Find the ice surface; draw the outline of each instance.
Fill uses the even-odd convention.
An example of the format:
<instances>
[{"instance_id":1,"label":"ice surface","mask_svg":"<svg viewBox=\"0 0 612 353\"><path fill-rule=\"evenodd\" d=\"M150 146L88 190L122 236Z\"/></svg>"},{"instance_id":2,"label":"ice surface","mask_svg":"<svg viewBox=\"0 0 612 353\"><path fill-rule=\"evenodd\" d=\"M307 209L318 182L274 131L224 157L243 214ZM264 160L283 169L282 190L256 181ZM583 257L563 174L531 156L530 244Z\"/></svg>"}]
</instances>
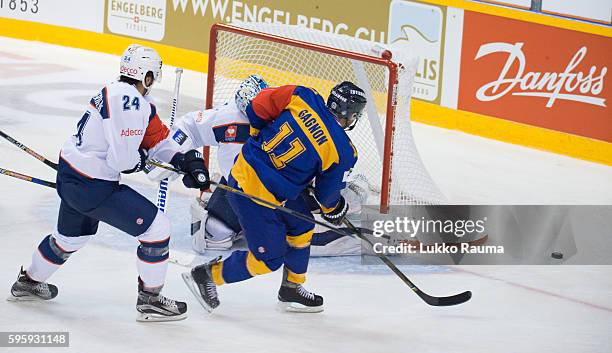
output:
<instances>
[{"instance_id":1,"label":"ice surface","mask_svg":"<svg viewBox=\"0 0 612 353\"><path fill-rule=\"evenodd\" d=\"M60 287L60 294L52 303L0 303L0 331L70 331L71 352L517 352L605 352L612 346L612 268L603 266L521 267L517 266L423 267L401 267L421 287L432 294L444 295L470 289L475 294L471 301L458 307L436 308L426 306L406 286L382 266L361 266L357 257L313 259L307 287L325 296L326 308L322 314L286 314L275 310L279 273L220 288L222 305L213 315L207 315L185 288L178 274L186 269L171 264L164 294L189 302L189 319L178 323L144 324L135 322L136 280L135 240L108 226L102 226L93 242L73 256L51 281ZM425 164L443 192L455 203L610 204L612 200L612 168L605 166L414 123L415 138ZM72 133L85 104L100 86L116 76L118 60L115 56L31 42L0 38L0 128L55 161L62 142ZM0 175L0 293L7 294L21 264L27 265L31 254L42 237L54 227L58 200L53 190ZM174 182L168 212L173 222L172 248L189 251L189 203L194 195ZM0 166L52 180L52 170L6 142L0 140ZM203 106L205 75L188 71L184 72L179 114ZM154 90L161 115L167 117L169 98L174 82L173 68L165 67L163 83ZM153 199L156 187L142 176L129 176L126 182ZM42 349L2 348L8 352L38 352Z\"/></svg>"}]
</instances>

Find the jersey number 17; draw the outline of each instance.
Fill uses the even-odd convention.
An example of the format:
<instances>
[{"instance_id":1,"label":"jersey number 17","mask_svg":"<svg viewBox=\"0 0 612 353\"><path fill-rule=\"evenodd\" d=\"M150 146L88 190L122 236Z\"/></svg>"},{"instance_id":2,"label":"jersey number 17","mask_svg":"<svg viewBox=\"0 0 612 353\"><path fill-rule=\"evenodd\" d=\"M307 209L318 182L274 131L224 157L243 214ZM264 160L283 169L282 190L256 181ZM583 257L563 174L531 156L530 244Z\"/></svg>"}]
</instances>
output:
<instances>
[{"instance_id":1,"label":"jersey number 17","mask_svg":"<svg viewBox=\"0 0 612 353\"><path fill-rule=\"evenodd\" d=\"M307 150L298 137L296 137L289 143L290 147L284 152L275 151L280 144L291 135L294 131L286 121L280 128L277 134L275 135L269 140L262 143L262 148L269 156L276 169L282 169L290 162Z\"/></svg>"}]
</instances>

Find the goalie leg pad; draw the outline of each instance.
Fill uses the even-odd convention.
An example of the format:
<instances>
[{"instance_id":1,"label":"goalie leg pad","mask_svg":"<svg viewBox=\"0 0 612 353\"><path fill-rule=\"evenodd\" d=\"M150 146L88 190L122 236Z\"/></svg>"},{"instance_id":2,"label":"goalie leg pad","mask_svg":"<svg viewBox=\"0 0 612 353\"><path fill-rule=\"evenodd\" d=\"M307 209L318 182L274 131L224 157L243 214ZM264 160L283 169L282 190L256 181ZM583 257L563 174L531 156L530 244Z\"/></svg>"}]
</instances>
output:
<instances>
[{"instance_id":1,"label":"goalie leg pad","mask_svg":"<svg viewBox=\"0 0 612 353\"><path fill-rule=\"evenodd\" d=\"M212 215L203 206L198 198L191 206L191 214L192 218L191 222L192 248L199 253L204 253L207 249L224 250L229 250L232 246L234 242L240 235L232 229L222 220Z\"/></svg>"},{"instance_id":2,"label":"goalie leg pad","mask_svg":"<svg viewBox=\"0 0 612 353\"><path fill-rule=\"evenodd\" d=\"M230 249L232 245L238 234L231 229L222 221L213 216L209 215L205 222L204 228L204 232L206 247L210 249L225 250Z\"/></svg>"},{"instance_id":3,"label":"goalie leg pad","mask_svg":"<svg viewBox=\"0 0 612 353\"><path fill-rule=\"evenodd\" d=\"M207 203L206 208L209 214L221 221L236 233L239 233L242 229L238 217L231 207L227 197L227 191L218 187L212 194ZM223 178L220 183L227 184Z\"/></svg>"}]
</instances>

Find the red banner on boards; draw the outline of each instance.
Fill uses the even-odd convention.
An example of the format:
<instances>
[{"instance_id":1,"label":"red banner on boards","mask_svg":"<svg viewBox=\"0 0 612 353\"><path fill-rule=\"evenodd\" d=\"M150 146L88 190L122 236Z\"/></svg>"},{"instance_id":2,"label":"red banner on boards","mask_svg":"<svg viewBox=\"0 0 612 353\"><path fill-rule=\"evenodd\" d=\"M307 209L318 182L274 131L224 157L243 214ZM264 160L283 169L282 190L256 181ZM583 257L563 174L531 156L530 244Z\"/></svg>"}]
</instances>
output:
<instances>
[{"instance_id":1,"label":"red banner on boards","mask_svg":"<svg viewBox=\"0 0 612 353\"><path fill-rule=\"evenodd\" d=\"M612 67L612 38L579 32L468 11L465 10L458 109L464 110L605 141L612 142L612 114L608 107L611 93L608 67Z\"/></svg>"}]
</instances>

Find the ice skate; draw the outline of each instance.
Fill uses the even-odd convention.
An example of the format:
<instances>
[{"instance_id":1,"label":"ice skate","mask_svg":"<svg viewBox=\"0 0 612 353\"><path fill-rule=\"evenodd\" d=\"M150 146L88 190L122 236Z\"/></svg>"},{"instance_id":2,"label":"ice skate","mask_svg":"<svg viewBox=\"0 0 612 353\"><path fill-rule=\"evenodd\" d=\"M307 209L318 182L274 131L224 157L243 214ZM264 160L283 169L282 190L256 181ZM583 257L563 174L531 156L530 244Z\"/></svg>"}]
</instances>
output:
<instances>
[{"instance_id":1,"label":"ice skate","mask_svg":"<svg viewBox=\"0 0 612 353\"><path fill-rule=\"evenodd\" d=\"M306 290L302 285L298 284L292 285L282 285L278 293L279 307L284 310L290 312L297 312L312 313L321 312L324 310L322 297Z\"/></svg>"},{"instance_id":2,"label":"ice skate","mask_svg":"<svg viewBox=\"0 0 612 353\"><path fill-rule=\"evenodd\" d=\"M300 284L290 282L286 280L287 276L287 272L285 269L284 274L284 278L278 294L279 306L283 311L291 312L314 313L323 311L323 300L322 296L316 294L308 291Z\"/></svg>"},{"instance_id":3,"label":"ice skate","mask_svg":"<svg viewBox=\"0 0 612 353\"><path fill-rule=\"evenodd\" d=\"M213 282L211 269L214 264L218 263L222 259L219 257L205 264L194 267L190 272L183 273L182 277L189 289L200 303L208 312L212 312L220 303L218 297L215 283Z\"/></svg>"},{"instance_id":4,"label":"ice skate","mask_svg":"<svg viewBox=\"0 0 612 353\"><path fill-rule=\"evenodd\" d=\"M16 281L11 288L11 296L6 299L10 301L43 301L52 299L56 297L58 293L57 287L51 284L44 282L39 282L32 279L28 276L22 266L20 272Z\"/></svg>"},{"instance_id":5,"label":"ice skate","mask_svg":"<svg viewBox=\"0 0 612 353\"><path fill-rule=\"evenodd\" d=\"M173 300L163 296L158 292L151 292L144 290L142 283L139 279L139 290L136 308L138 312L137 321L145 322L178 321L187 318L187 304L184 302Z\"/></svg>"}]
</instances>

